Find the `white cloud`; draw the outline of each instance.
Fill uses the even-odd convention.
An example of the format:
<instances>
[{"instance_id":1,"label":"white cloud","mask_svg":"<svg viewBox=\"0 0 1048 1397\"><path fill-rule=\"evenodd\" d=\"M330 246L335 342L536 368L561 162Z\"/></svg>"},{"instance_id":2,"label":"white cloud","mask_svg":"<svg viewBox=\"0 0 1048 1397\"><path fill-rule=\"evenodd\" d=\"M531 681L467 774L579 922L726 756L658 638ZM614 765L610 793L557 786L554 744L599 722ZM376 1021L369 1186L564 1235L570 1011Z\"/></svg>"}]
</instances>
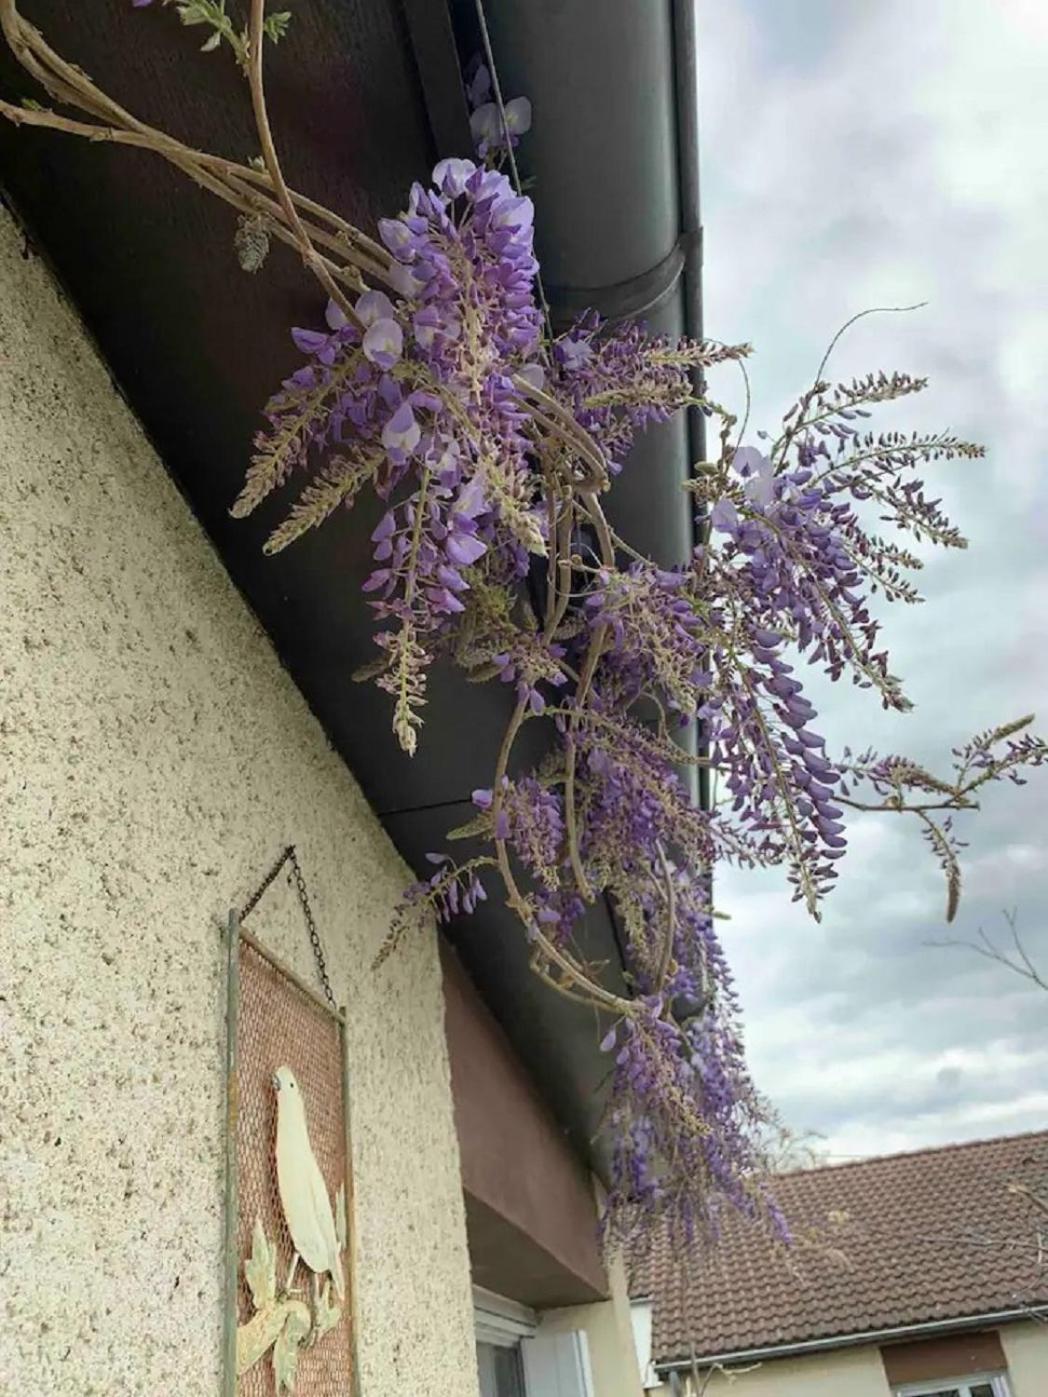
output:
<instances>
[{"instance_id":1,"label":"white cloud","mask_svg":"<svg viewBox=\"0 0 1048 1397\"><path fill-rule=\"evenodd\" d=\"M928 763L949 762L949 748L990 724L1037 709L1048 693L1045 548L1048 544L1048 399L1042 382L1048 358L1048 261L1043 252L1048 169L1043 153L1048 125L1048 7L1034 0L753 0L699 9L707 329L713 336L754 342L752 427L769 426L811 378L831 335L848 316L868 305L930 301L921 313L865 318L844 339L831 367L839 377L896 366L932 377L930 391L885 425L947 426L988 444L988 459L935 468L934 487L972 542L966 554L936 555L920 578L927 605L884 612L894 670L904 676L918 708L908 718L886 715L851 686L812 685L830 742L912 752ZM927 941L944 936L942 886L916 831L864 819L850 829L850 861L818 927L790 902L780 875L724 873L717 888L725 943L738 974L755 1077L801 1128L824 1130L841 1153L881 1151L1044 1124L1048 999L970 953L928 949ZM1016 906L1027 942L1048 967L1048 778L1036 772L1027 787L988 790L979 816L967 818L966 898L952 935L1005 932L1000 910ZM738 393L726 375L714 385L720 397Z\"/></svg>"},{"instance_id":2,"label":"white cloud","mask_svg":"<svg viewBox=\"0 0 1048 1397\"><path fill-rule=\"evenodd\" d=\"M1014 1100L990 1103L888 1122L854 1122L819 1142L819 1149L830 1161L905 1151L968 1139L978 1139L1042 1129L1048 1116L1048 1092L1034 1091Z\"/></svg>"}]
</instances>

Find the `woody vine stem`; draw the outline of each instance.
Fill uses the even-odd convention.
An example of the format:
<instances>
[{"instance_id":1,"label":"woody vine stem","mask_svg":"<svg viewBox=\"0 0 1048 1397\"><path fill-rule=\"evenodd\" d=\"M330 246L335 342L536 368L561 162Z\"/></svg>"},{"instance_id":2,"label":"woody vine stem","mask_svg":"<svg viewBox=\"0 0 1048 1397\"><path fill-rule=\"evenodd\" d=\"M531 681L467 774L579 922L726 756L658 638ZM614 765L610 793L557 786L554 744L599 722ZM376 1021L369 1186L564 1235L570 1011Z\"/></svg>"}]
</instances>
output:
<instances>
[{"instance_id":1,"label":"woody vine stem","mask_svg":"<svg viewBox=\"0 0 1048 1397\"><path fill-rule=\"evenodd\" d=\"M768 452L735 442L735 417L692 386L695 373L742 363L749 346L649 338L639 326L605 326L591 313L555 336L544 313L532 238L533 206L502 170L531 120L525 98L503 103L483 62L467 73L476 159L441 160L428 187L413 186L406 210L370 235L288 185L265 99L264 57L292 19L252 0L242 30L220 0L162 0L205 36L204 50L228 50L245 76L259 151L243 162L199 150L136 118L51 47L12 0L0 0L0 28L14 56L55 105L0 100L0 114L13 123L151 151L231 207L238 217L233 246L245 272L261 268L273 238L295 250L327 300L325 327L291 331L304 360L271 398L233 515L251 514L297 476L303 487L264 546L275 554L369 491L385 504L366 590L377 624L378 659L365 671L392 699L394 732L406 754L415 753L433 660L452 661L469 681L509 684L513 703L489 787L472 793L476 816L448 837L472 846L462 861L435 853L433 874L408 890L392 938L432 911L444 919L473 912L493 876L529 941L531 969L552 989L605 1015L613 1176L605 1229L613 1241L666 1223L685 1236L713 1228L726 1201L786 1240L790 1234L767 1183L765 1146L775 1119L747 1073L731 977L716 934L710 875L718 862L783 866L794 896L817 918L846 849L846 811L909 814L946 874L948 920L956 913L961 877L954 814L975 809L982 787L1048 760L1026 717L981 734L955 751L945 776L898 755L829 754L792 660L854 682L900 713L910 707L882 645L870 598L907 605L921 600L908 574L921 567L918 546L966 546L915 470L984 453L950 433L873 432L863 424L875 407L921 392L926 381L898 372L833 384L820 374L792 407ZM614 531L603 504L639 430L691 407L719 421L717 459L695 463L690 493L704 520L692 556L679 567L659 568ZM581 951L579 932L592 905L611 901L626 941L626 993ZM696 810L681 768L705 762L718 797L711 812ZM546 755L529 769L517 741L529 723L544 727ZM696 759L679 740L703 722L708 754ZM866 510L896 530L889 540L865 524Z\"/></svg>"}]
</instances>

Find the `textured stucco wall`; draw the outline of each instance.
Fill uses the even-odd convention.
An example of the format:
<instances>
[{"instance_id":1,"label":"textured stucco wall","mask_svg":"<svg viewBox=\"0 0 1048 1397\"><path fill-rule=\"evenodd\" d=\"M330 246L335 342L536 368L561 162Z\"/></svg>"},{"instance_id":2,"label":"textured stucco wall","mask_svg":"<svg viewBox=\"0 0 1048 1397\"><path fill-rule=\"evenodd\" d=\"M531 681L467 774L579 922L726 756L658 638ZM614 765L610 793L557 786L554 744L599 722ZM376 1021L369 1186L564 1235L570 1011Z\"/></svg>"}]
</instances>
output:
<instances>
[{"instance_id":1,"label":"textured stucco wall","mask_svg":"<svg viewBox=\"0 0 1048 1397\"><path fill-rule=\"evenodd\" d=\"M0 1388L25 1397L148 1394L213 1397L218 1389L223 1115L221 918L245 897L285 843L296 842L309 882L338 1000L349 1004L361 1364L363 1391L476 1397L470 1287L436 948L430 935L412 940L376 974L370 967L407 872L261 634L39 262L23 261L15 227L0 213L0 998ZM280 881L251 920L252 929L307 978L313 971L299 912Z\"/></svg>"},{"instance_id":2,"label":"textured stucco wall","mask_svg":"<svg viewBox=\"0 0 1048 1397\"><path fill-rule=\"evenodd\" d=\"M612 1259L607 1272L610 1297L607 1301L548 1310L542 1313L540 1327L543 1332L555 1333L576 1330L586 1331L596 1397L641 1397L642 1387L631 1321L626 1274L620 1259Z\"/></svg>"},{"instance_id":3,"label":"textured stucco wall","mask_svg":"<svg viewBox=\"0 0 1048 1397\"><path fill-rule=\"evenodd\" d=\"M999 1333L1007 1362L1012 1397L1043 1397L1048 1391L1048 1325L1034 1321L1028 1321L1002 1326Z\"/></svg>"}]
</instances>

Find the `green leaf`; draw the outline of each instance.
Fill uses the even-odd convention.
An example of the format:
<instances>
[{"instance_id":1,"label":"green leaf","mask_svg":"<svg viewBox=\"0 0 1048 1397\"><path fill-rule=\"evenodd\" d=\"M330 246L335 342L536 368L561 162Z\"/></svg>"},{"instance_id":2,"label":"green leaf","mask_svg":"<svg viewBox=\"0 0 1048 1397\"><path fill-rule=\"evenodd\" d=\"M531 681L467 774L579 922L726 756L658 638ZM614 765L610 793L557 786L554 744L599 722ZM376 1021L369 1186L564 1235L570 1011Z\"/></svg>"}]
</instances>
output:
<instances>
[{"instance_id":1,"label":"green leaf","mask_svg":"<svg viewBox=\"0 0 1048 1397\"><path fill-rule=\"evenodd\" d=\"M471 683L487 683L501 673L503 666L489 662L469 669L466 675L467 681Z\"/></svg>"},{"instance_id":2,"label":"green leaf","mask_svg":"<svg viewBox=\"0 0 1048 1397\"><path fill-rule=\"evenodd\" d=\"M218 48L221 42L222 36L221 31L215 30L211 36L207 39L201 47L201 52L211 52Z\"/></svg>"},{"instance_id":3,"label":"green leaf","mask_svg":"<svg viewBox=\"0 0 1048 1397\"><path fill-rule=\"evenodd\" d=\"M277 1397L284 1391L293 1392L294 1388L301 1343L309 1332L310 1324L308 1317L303 1319L296 1309L290 1312L286 1323L276 1341L273 1351L273 1365L276 1391Z\"/></svg>"},{"instance_id":4,"label":"green leaf","mask_svg":"<svg viewBox=\"0 0 1048 1397\"><path fill-rule=\"evenodd\" d=\"M314 1324L317 1341L337 1325L342 1315L342 1310L340 1306L330 1304L331 1285L329 1280L317 1295L314 1311Z\"/></svg>"},{"instance_id":5,"label":"green leaf","mask_svg":"<svg viewBox=\"0 0 1048 1397\"><path fill-rule=\"evenodd\" d=\"M291 19L291 12L277 12L266 18L264 25L264 33L271 41L275 43L285 36Z\"/></svg>"},{"instance_id":6,"label":"green leaf","mask_svg":"<svg viewBox=\"0 0 1048 1397\"><path fill-rule=\"evenodd\" d=\"M273 1353L273 1363L275 1390L278 1395L285 1391L293 1393L298 1360L298 1345L290 1343L286 1337L286 1331L282 1331L274 1346Z\"/></svg>"},{"instance_id":7,"label":"green leaf","mask_svg":"<svg viewBox=\"0 0 1048 1397\"><path fill-rule=\"evenodd\" d=\"M270 1245L262 1227L260 1219L256 1218L253 1231L252 1256L244 1262L244 1274L254 1302L256 1309L263 1309L274 1301L276 1294L275 1269L276 1256L275 1249Z\"/></svg>"},{"instance_id":8,"label":"green leaf","mask_svg":"<svg viewBox=\"0 0 1048 1397\"><path fill-rule=\"evenodd\" d=\"M483 812L465 823L449 831L445 837L449 840L458 840L481 836L490 836L492 828L492 821L489 812Z\"/></svg>"}]
</instances>

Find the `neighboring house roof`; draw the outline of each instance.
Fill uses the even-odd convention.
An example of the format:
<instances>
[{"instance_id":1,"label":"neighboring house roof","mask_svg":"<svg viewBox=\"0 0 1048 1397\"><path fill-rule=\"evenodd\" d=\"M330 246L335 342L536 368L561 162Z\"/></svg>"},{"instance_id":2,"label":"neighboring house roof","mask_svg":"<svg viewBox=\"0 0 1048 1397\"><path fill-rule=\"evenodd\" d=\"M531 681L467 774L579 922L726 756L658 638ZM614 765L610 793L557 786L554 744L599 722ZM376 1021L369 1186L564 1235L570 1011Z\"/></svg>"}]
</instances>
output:
<instances>
[{"instance_id":1,"label":"neighboring house roof","mask_svg":"<svg viewBox=\"0 0 1048 1397\"><path fill-rule=\"evenodd\" d=\"M1048 1302L1048 1214L1010 1186L1018 1183L1048 1198L1048 1135L1046 1131L793 1172L775 1179L775 1193L799 1241L787 1255L773 1249L765 1233L736 1216L726 1218L719 1244L684 1258L663 1239L634 1275L633 1294L650 1296L654 1303L653 1354L659 1368L797 1346L823 1347L893 1331L1016 1313ZM1040 1257L1039 1222L1045 1235L1044 1256Z\"/></svg>"}]
</instances>

